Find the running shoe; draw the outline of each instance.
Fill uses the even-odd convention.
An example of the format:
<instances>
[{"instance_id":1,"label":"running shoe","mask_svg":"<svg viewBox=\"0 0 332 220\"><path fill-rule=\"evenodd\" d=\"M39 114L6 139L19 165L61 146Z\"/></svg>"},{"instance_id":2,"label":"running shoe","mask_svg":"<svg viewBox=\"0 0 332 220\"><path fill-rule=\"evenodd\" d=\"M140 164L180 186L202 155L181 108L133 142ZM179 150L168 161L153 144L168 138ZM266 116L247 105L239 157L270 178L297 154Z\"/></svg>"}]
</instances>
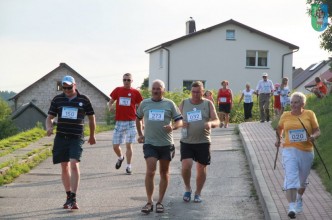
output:
<instances>
[{"instance_id":1,"label":"running shoe","mask_svg":"<svg viewBox=\"0 0 332 220\"><path fill-rule=\"evenodd\" d=\"M296 217L296 212L295 207L296 203L291 203L289 204L288 217L292 218L290 219L295 219Z\"/></svg>"},{"instance_id":2,"label":"running shoe","mask_svg":"<svg viewBox=\"0 0 332 220\"><path fill-rule=\"evenodd\" d=\"M69 209L74 210L75 210L79 209L76 199L77 198L73 198L72 197L71 202L69 206Z\"/></svg>"},{"instance_id":3,"label":"running shoe","mask_svg":"<svg viewBox=\"0 0 332 220\"><path fill-rule=\"evenodd\" d=\"M303 212L303 203L302 199L298 199L296 203L296 213L300 213Z\"/></svg>"},{"instance_id":4,"label":"running shoe","mask_svg":"<svg viewBox=\"0 0 332 220\"><path fill-rule=\"evenodd\" d=\"M126 173L129 175L133 174L132 173L132 171L131 167L127 167L126 169Z\"/></svg>"},{"instance_id":5,"label":"running shoe","mask_svg":"<svg viewBox=\"0 0 332 220\"><path fill-rule=\"evenodd\" d=\"M63 207L64 209L68 209L71 202L70 196L67 196L66 202L64 203Z\"/></svg>"},{"instance_id":6,"label":"running shoe","mask_svg":"<svg viewBox=\"0 0 332 220\"><path fill-rule=\"evenodd\" d=\"M119 160L116 162L115 168L118 169L121 167L123 160L124 162L124 156L122 160L121 159L117 159Z\"/></svg>"}]
</instances>

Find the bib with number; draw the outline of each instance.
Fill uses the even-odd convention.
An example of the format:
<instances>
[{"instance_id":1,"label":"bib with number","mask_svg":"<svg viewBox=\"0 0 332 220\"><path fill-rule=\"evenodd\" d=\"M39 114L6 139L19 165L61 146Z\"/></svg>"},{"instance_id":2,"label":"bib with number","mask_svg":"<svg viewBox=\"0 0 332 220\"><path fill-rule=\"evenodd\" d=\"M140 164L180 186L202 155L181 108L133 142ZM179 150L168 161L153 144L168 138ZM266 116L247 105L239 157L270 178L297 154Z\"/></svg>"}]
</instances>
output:
<instances>
[{"instance_id":1,"label":"bib with number","mask_svg":"<svg viewBox=\"0 0 332 220\"><path fill-rule=\"evenodd\" d=\"M195 110L197 111L193 111L187 112L187 121L190 122L198 121L202 120L202 115L201 110Z\"/></svg>"},{"instance_id":2,"label":"bib with number","mask_svg":"<svg viewBox=\"0 0 332 220\"><path fill-rule=\"evenodd\" d=\"M164 110L160 110L152 109L154 110L149 110L149 120L152 121L164 121L165 110L164 112Z\"/></svg>"},{"instance_id":3,"label":"bib with number","mask_svg":"<svg viewBox=\"0 0 332 220\"><path fill-rule=\"evenodd\" d=\"M220 99L220 102L225 103L227 99L226 97L220 97L219 101Z\"/></svg>"},{"instance_id":4,"label":"bib with number","mask_svg":"<svg viewBox=\"0 0 332 220\"><path fill-rule=\"evenodd\" d=\"M78 109L73 107L63 107L62 109L62 113L61 117L63 118L72 119L77 119Z\"/></svg>"},{"instance_id":5,"label":"bib with number","mask_svg":"<svg viewBox=\"0 0 332 220\"><path fill-rule=\"evenodd\" d=\"M131 104L131 98L125 97L120 97L119 100L119 105L122 106L130 106Z\"/></svg>"},{"instance_id":6,"label":"bib with number","mask_svg":"<svg viewBox=\"0 0 332 220\"><path fill-rule=\"evenodd\" d=\"M296 130L289 130L288 134L289 136L289 141L292 142L302 142L307 141L307 138L306 133L304 129L298 129Z\"/></svg>"}]
</instances>

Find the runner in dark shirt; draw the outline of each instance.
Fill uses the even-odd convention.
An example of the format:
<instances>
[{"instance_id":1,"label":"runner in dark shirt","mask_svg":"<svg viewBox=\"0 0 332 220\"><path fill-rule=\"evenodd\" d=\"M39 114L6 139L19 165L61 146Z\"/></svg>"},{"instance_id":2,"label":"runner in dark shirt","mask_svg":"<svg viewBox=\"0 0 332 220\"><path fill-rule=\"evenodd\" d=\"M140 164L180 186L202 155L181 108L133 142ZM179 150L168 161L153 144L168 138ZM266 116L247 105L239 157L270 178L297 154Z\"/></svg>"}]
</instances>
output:
<instances>
[{"instance_id":1,"label":"runner in dark shirt","mask_svg":"<svg viewBox=\"0 0 332 220\"><path fill-rule=\"evenodd\" d=\"M63 184L68 198L63 206L66 209L78 209L76 198L76 193L78 189L80 178L79 164L83 149L82 146L84 142L83 138L84 118L87 114L89 121L90 134L88 142L91 146L96 143L95 136L95 125L96 127L94 111L88 97L79 93L76 87L75 79L71 76L65 76L62 81L62 85L63 93L54 97L51 104L46 121L47 136L51 136L53 133L53 122L55 117L57 117L57 126L52 153L53 153L53 164L61 163L61 167L62 171L61 175Z\"/></svg>"}]
</instances>

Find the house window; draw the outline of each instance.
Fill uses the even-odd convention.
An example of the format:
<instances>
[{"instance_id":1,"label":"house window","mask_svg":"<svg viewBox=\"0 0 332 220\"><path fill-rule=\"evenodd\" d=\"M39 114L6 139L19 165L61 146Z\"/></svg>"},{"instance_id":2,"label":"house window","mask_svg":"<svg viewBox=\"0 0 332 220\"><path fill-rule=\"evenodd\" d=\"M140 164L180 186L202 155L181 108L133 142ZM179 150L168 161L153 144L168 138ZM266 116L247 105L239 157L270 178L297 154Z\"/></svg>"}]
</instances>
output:
<instances>
[{"instance_id":1,"label":"house window","mask_svg":"<svg viewBox=\"0 0 332 220\"><path fill-rule=\"evenodd\" d=\"M163 56L164 56L163 52L164 52L162 48L159 53L159 68L163 68L163 59L164 61Z\"/></svg>"},{"instance_id":2,"label":"house window","mask_svg":"<svg viewBox=\"0 0 332 220\"><path fill-rule=\"evenodd\" d=\"M191 86L194 81L201 81L203 84L205 88L205 81L203 80L184 80L183 83L183 89L185 90L189 90L190 91L191 90Z\"/></svg>"},{"instance_id":3,"label":"house window","mask_svg":"<svg viewBox=\"0 0 332 220\"><path fill-rule=\"evenodd\" d=\"M246 66L249 67L267 67L268 65L268 51L260 51L248 50L246 53Z\"/></svg>"},{"instance_id":4,"label":"house window","mask_svg":"<svg viewBox=\"0 0 332 220\"><path fill-rule=\"evenodd\" d=\"M58 91L62 91L62 86L61 81L57 81L57 88L56 86L57 90Z\"/></svg>"},{"instance_id":5,"label":"house window","mask_svg":"<svg viewBox=\"0 0 332 220\"><path fill-rule=\"evenodd\" d=\"M235 40L235 30L226 30L226 40Z\"/></svg>"}]
</instances>

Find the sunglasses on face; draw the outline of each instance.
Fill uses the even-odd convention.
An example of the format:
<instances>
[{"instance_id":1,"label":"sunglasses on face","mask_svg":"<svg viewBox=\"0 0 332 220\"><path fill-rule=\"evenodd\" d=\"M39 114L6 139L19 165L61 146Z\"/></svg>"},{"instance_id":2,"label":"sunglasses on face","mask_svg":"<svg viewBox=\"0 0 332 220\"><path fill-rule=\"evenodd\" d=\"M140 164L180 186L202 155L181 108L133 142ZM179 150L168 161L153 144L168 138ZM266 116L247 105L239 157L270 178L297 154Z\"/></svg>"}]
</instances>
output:
<instances>
[{"instance_id":1,"label":"sunglasses on face","mask_svg":"<svg viewBox=\"0 0 332 220\"><path fill-rule=\"evenodd\" d=\"M63 90L72 90L73 86L69 86L71 87L62 87Z\"/></svg>"},{"instance_id":2,"label":"sunglasses on face","mask_svg":"<svg viewBox=\"0 0 332 220\"><path fill-rule=\"evenodd\" d=\"M123 79L123 82L127 82L125 81L130 82L131 82L131 79Z\"/></svg>"}]
</instances>

